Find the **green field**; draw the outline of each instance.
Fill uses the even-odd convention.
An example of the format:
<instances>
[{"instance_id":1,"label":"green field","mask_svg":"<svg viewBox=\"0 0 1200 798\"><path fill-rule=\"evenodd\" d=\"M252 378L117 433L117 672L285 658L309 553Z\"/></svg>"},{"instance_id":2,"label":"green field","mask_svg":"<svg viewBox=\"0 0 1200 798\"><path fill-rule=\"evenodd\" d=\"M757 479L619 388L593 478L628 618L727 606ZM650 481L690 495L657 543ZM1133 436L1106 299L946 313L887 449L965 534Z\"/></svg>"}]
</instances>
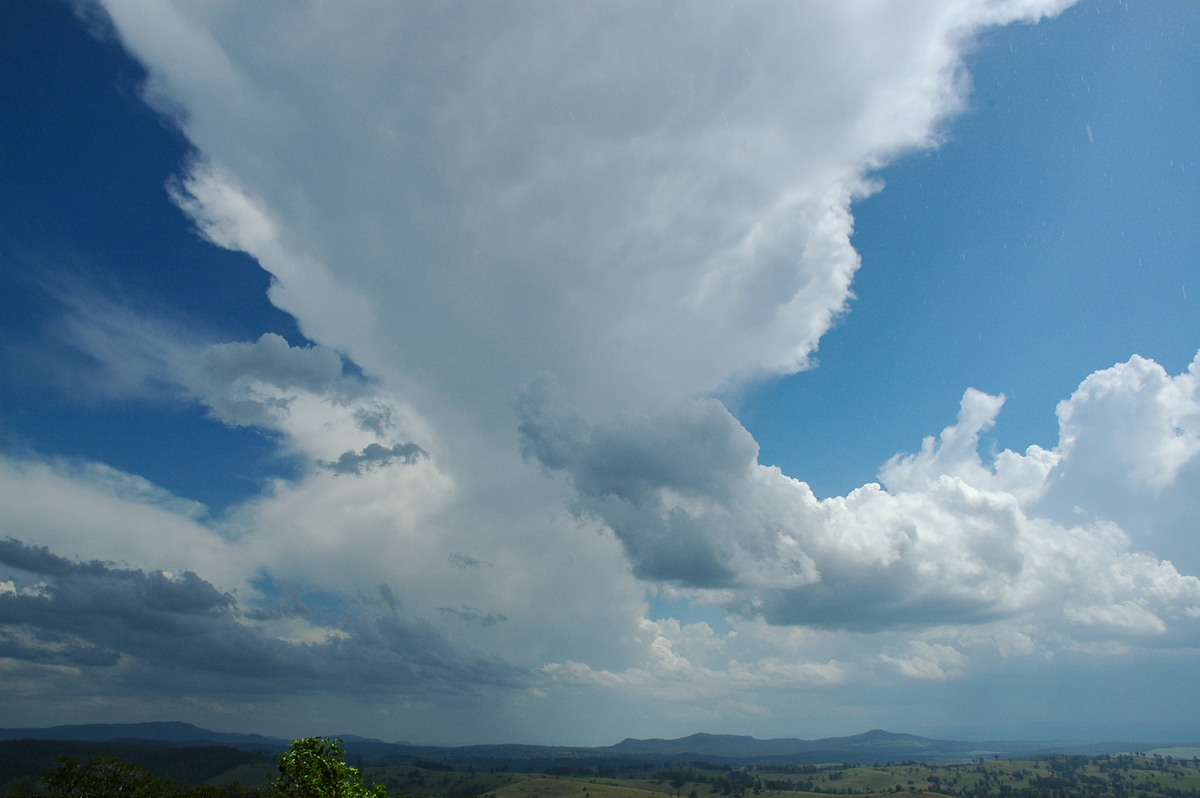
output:
<instances>
[{"instance_id":1,"label":"green field","mask_svg":"<svg viewBox=\"0 0 1200 798\"><path fill-rule=\"evenodd\" d=\"M1071 796L1125 796L1132 798L1200 796L1200 764L1194 756L1159 755L1125 755L1100 757L1064 756L1033 760L980 760L967 764L937 765L910 763L895 765L857 766L836 765L738 769L691 767L607 779L586 773L570 775L435 772L409 767L366 768L366 781L378 781L409 798L663 798L803 798L816 795Z\"/></svg>"}]
</instances>

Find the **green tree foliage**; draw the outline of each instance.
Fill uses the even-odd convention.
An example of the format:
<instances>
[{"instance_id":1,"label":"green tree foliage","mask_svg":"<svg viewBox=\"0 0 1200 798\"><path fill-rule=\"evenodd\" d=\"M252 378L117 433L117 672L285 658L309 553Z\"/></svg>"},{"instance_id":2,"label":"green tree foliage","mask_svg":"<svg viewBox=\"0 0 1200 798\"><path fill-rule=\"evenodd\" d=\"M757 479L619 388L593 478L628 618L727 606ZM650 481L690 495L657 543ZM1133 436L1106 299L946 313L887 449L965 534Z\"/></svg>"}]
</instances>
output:
<instances>
[{"instance_id":1,"label":"green tree foliage","mask_svg":"<svg viewBox=\"0 0 1200 798\"><path fill-rule=\"evenodd\" d=\"M271 782L270 793L281 798L387 798L386 788L378 783L369 788L364 785L359 771L345 763L343 743L340 739L313 737L300 739L291 743L288 750L279 757L279 776Z\"/></svg>"},{"instance_id":2,"label":"green tree foliage","mask_svg":"<svg viewBox=\"0 0 1200 798\"><path fill-rule=\"evenodd\" d=\"M168 780L156 778L149 770L127 763L115 756L100 755L92 757L84 766L69 757L59 757L60 766L54 771L43 776L49 795L55 798L158 798L180 794L178 785Z\"/></svg>"}]
</instances>

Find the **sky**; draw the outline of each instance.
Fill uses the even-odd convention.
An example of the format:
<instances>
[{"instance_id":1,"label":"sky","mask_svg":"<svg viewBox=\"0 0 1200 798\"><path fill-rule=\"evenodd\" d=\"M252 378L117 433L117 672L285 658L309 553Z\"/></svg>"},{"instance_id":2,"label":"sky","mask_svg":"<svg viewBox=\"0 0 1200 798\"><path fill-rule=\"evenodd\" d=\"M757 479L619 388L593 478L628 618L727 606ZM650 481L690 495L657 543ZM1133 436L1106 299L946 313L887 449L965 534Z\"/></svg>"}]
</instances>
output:
<instances>
[{"instance_id":1,"label":"sky","mask_svg":"<svg viewBox=\"0 0 1200 798\"><path fill-rule=\"evenodd\" d=\"M1200 7L1186 0L923 0L914 3L448 2L6 1L0 14L0 726L168 720L269 735L352 734L425 743L517 742L586 745L705 732L814 738L881 728L938 737L1200 741L1200 545L1200 245Z\"/></svg>"}]
</instances>

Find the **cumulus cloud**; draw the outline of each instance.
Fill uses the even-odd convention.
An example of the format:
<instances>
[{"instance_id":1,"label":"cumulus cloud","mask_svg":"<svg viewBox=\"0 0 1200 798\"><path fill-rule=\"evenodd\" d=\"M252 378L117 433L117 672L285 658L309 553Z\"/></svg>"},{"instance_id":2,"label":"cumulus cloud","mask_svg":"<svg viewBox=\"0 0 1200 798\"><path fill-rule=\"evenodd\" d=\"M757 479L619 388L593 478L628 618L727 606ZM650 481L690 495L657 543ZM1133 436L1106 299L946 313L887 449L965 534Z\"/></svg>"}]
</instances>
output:
<instances>
[{"instance_id":1,"label":"cumulus cloud","mask_svg":"<svg viewBox=\"0 0 1200 798\"><path fill-rule=\"evenodd\" d=\"M1062 447L1068 456L1077 456L1080 461L1108 465L1114 474L1124 474L1131 486L1158 494L1175 481L1181 470L1200 453L1200 357L1192 361L1185 373L1171 378L1162 366L1146 358L1135 356L1128 361L1089 375L1073 395L1058 407Z\"/></svg>"},{"instance_id":2,"label":"cumulus cloud","mask_svg":"<svg viewBox=\"0 0 1200 798\"><path fill-rule=\"evenodd\" d=\"M1200 553L1195 545L1195 497L1200 489L1200 460L1197 456L1200 437L1200 364L1195 358L1183 373L1171 375L1158 363L1139 356L1089 375L1072 395L1058 405L1061 465L1048 476L1044 495L1035 509L1056 518L1109 518L1190 573L1200 573Z\"/></svg>"},{"instance_id":3,"label":"cumulus cloud","mask_svg":"<svg viewBox=\"0 0 1200 798\"><path fill-rule=\"evenodd\" d=\"M985 466L977 452L979 432L993 422L1003 400L970 390L965 394L957 423L924 442L921 453L894 457L881 472L890 489L868 484L847 496L817 500L807 485L757 463L757 449L744 428L715 401L635 419L621 418L605 428L555 414L535 399L521 405L527 453L549 471L565 473L578 495L577 511L601 519L621 541L639 576L703 589L730 588L717 600L733 611L776 623L861 631L985 624L996 620L1031 621L1043 636L1159 635L1173 625L1189 630L1200 601L1200 580L1180 573L1171 563L1134 549L1128 535L1109 521L1067 525L1035 515L1022 504L1022 497L1039 497L1056 467L1070 467L1076 454L1071 435L1052 453L1033 447L1023 456L1007 451ZM1172 441L1181 435L1175 425L1159 425L1158 434ZM1071 402L1087 402L1092 375ZM1077 414L1060 409L1066 432ZM1154 397L1160 390L1154 382L1143 389ZM1151 451L1165 444L1146 439Z\"/></svg>"},{"instance_id":4,"label":"cumulus cloud","mask_svg":"<svg viewBox=\"0 0 1200 798\"><path fill-rule=\"evenodd\" d=\"M956 423L944 429L938 437L929 436L924 439L919 454L897 454L883 466L880 477L891 491L918 490L940 476L953 476L974 487L1012 494L1024 504L1037 499L1044 489L1047 476L1060 462L1060 454L1035 445L1029 447L1023 455L1006 450L997 455L993 463L984 465L978 449L981 434L993 426L1005 400L1003 396L991 396L970 387L964 394Z\"/></svg>"},{"instance_id":5,"label":"cumulus cloud","mask_svg":"<svg viewBox=\"0 0 1200 798\"><path fill-rule=\"evenodd\" d=\"M342 373L342 360L334 351L321 347L292 347L280 336L268 333L254 343L237 342L213 345L202 350L185 377L191 390L210 407L216 417L228 423L238 425L266 425L271 423L272 411L284 410L290 399L288 389L297 389L312 393L326 393L337 383Z\"/></svg>"}]
</instances>

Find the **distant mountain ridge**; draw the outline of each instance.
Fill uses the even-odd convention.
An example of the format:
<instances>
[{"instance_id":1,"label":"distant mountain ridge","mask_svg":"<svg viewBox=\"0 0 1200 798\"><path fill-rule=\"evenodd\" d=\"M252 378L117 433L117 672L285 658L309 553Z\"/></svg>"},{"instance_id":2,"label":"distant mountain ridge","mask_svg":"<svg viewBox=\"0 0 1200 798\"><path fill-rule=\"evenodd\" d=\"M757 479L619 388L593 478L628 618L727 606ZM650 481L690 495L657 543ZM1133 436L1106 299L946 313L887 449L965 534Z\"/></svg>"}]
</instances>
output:
<instances>
[{"instance_id":1,"label":"distant mountain ridge","mask_svg":"<svg viewBox=\"0 0 1200 798\"><path fill-rule=\"evenodd\" d=\"M343 736L348 754L376 763L406 763L417 759L434 760L456 767L593 767L632 762L660 762L665 764L703 760L716 764L741 765L763 765L896 762L960 762L982 757L1022 758L1051 754L1099 755L1148 750L1180 742L987 741L975 742L934 739L876 729L857 735L806 740L797 738L760 739L741 735L699 733L676 739L647 739L627 738L612 746L585 747L502 744L449 747L392 743L350 735ZM289 740L254 734L215 732L180 721L121 724L86 724L36 728L0 729L0 740L144 741L179 746L219 745L261 752L284 751Z\"/></svg>"},{"instance_id":2,"label":"distant mountain ridge","mask_svg":"<svg viewBox=\"0 0 1200 798\"><path fill-rule=\"evenodd\" d=\"M627 738L609 749L634 754L651 753L669 755L693 754L705 756L762 758L783 757L802 752L836 749L909 748L920 750L934 746L939 747L967 745L975 747L979 744L928 739L908 734L887 732L883 730L872 730L859 735L811 740L788 738L759 739L750 736L700 733L672 740Z\"/></svg>"},{"instance_id":3,"label":"distant mountain ridge","mask_svg":"<svg viewBox=\"0 0 1200 798\"><path fill-rule=\"evenodd\" d=\"M132 740L191 745L219 744L239 748L265 749L285 748L290 741L256 734L214 732L188 723L176 721L161 721L121 724L103 723L64 725L42 728L10 728L0 729L0 740L32 739L95 742L120 741Z\"/></svg>"}]
</instances>

